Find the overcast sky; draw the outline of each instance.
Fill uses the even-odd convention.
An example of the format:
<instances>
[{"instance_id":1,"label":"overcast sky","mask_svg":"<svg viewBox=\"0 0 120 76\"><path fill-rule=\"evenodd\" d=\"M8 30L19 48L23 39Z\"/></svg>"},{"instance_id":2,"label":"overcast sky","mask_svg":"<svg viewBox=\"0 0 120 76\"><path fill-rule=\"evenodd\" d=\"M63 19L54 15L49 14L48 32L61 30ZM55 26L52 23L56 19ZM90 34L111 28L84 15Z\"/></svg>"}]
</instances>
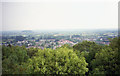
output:
<instances>
[{"instance_id":1,"label":"overcast sky","mask_svg":"<svg viewBox=\"0 0 120 76\"><path fill-rule=\"evenodd\" d=\"M73 29L109 29L113 29L118 28L118 3L113 1L75 1L54 1L43 1L39 2L2 2L2 30L42 30L47 30L52 29L50 30L55 30L68 29L66 30Z\"/></svg>"}]
</instances>

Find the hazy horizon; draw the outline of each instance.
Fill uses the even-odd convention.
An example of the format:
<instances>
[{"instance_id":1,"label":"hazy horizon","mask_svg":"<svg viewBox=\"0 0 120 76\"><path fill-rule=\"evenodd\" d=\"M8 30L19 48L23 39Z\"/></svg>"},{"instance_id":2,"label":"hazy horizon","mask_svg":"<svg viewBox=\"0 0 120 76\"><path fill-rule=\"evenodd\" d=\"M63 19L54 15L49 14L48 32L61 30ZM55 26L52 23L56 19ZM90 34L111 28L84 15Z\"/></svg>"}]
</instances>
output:
<instances>
[{"instance_id":1,"label":"hazy horizon","mask_svg":"<svg viewBox=\"0 0 120 76\"><path fill-rule=\"evenodd\" d=\"M61 29L57 30L53 29L55 30L49 29L50 30L46 29L34 30L28 30L30 29L26 30L27 29L23 30L1 30L3 31L7 31L5 32L10 31L39 31L37 32L42 31L46 31L50 32L48 31L52 32L53 30L53 32L58 31L72 31L70 32L75 31L82 31L80 32L85 31L89 31L87 32L92 31L118 31L118 29Z\"/></svg>"},{"instance_id":2,"label":"hazy horizon","mask_svg":"<svg viewBox=\"0 0 120 76\"><path fill-rule=\"evenodd\" d=\"M64 2L64 1L62 2L2 2L2 29L3 31L20 30L70 30L81 29L85 30L100 29L118 29L118 7L117 3L113 1L109 2L110 1L102 2L93 1L91 2L68 2L70 1Z\"/></svg>"}]
</instances>

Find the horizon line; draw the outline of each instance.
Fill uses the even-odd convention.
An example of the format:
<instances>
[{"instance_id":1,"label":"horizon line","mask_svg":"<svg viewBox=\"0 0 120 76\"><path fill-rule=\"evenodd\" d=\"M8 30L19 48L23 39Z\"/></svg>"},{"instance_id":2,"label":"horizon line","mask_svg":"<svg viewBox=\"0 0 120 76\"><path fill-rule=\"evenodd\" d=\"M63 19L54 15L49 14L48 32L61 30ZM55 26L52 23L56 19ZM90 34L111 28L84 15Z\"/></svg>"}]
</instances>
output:
<instances>
[{"instance_id":1,"label":"horizon line","mask_svg":"<svg viewBox=\"0 0 120 76\"><path fill-rule=\"evenodd\" d=\"M92 30L120 30L117 28L102 28L98 29L100 28L94 29L81 29L77 28L79 29L28 29L16 30L0 30L1 31L22 31L26 30L37 31L71 31L69 30L74 31L82 30L81 31L87 30L91 31Z\"/></svg>"}]
</instances>

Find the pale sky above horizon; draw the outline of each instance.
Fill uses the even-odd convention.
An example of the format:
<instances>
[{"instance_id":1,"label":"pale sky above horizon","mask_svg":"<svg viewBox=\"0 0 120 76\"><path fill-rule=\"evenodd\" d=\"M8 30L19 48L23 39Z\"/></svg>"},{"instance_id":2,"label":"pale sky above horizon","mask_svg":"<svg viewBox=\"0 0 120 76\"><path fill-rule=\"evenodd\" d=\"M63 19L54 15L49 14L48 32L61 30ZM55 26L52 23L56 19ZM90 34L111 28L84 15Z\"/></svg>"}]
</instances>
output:
<instances>
[{"instance_id":1,"label":"pale sky above horizon","mask_svg":"<svg viewBox=\"0 0 120 76\"><path fill-rule=\"evenodd\" d=\"M98 1L88 1L88 2L83 1L79 2L75 1L74 2L70 1L63 1L59 2L53 1L44 1L42 2L2 2L2 29L3 31L12 30L47 30L51 29L55 30L66 29L102 29L117 29L118 27L118 3L113 1L102 1L96 2Z\"/></svg>"}]
</instances>

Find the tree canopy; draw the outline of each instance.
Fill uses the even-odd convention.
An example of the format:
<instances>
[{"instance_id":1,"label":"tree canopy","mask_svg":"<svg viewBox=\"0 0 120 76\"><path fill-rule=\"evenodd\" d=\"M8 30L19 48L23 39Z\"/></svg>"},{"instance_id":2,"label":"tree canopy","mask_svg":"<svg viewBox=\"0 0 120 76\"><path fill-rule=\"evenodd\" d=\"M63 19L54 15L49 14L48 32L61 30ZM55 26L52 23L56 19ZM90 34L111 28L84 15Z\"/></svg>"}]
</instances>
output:
<instances>
[{"instance_id":1,"label":"tree canopy","mask_svg":"<svg viewBox=\"0 0 120 76\"><path fill-rule=\"evenodd\" d=\"M84 41L75 45L72 48L70 45L66 44L61 47L54 49L47 48L43 49L35 48L26 48L23 46L11 46L13 45L5 46L3 44L2 49L2 73L5 74L81 74L85 75L104 74L120 74L120 53L119 49L120 43L120 37L116 37L118 38L111 39L111 41L110 45L104 45L106 46L99 45L94 42L86 41Z\"/></svg>"}]
</instances>

